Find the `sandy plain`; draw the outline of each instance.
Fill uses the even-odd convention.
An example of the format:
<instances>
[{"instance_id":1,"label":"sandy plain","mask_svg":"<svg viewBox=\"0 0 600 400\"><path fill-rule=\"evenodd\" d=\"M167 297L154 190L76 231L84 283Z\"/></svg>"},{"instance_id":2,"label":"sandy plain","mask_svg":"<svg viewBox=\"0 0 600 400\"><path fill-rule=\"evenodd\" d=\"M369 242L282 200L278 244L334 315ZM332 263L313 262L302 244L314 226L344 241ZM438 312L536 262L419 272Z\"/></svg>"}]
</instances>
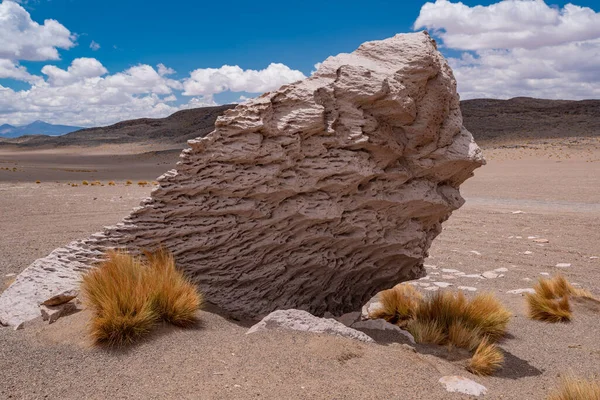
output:
<instances>
[{"instance_id":1,"label":"sandy plain","mask_svg":"<svg viewBox=\"0 0 600 400\"><path fill-rule=\"evenodd\" d=\"M507 337L501 344L506 360L503 369L490 378L476 377L464 370L465 353L429 346L416 346L416 352L406 346L404 338L370 331L378 344L365 344L338 337L285 332L274 332L244 335L250 321L232 321L208 311L201 311L203 327L193 330L164 328L144 342L125 351L110 351L92 346L86 336L87 312L80 312L48 326L38 321L19 331L0 327L0 398L80 398L321 399L461 399L469 396L446 392L437 380L444 375L462 375L486 386L488 399L544 399L560 375L569 372L588 377L600 376L600 307L594 303L574 304L574 320L568 324L546 324L528 320L523 295L508 292L531 287L542 274L562 273L570 280L600 297L600 192L600 140L592 138L567 139L483 145L488 163L460 188L467 203L444 224L444 232L435 240L426 263L428 275L417 284L426 293L440 281L453 285L443 290L492 291L514 314ZM125 185L125 179L151 181L176 163L177 152L139 155L123 154L114 158L107 149L101 154L58 157L41 154L0 153L0 278L5 281L57 247L118 222L150 192L152 186ZM496 270L498 277L489 279L464 277ZM100 180L105 186L81 186L81 180ZM563 269L555 266L562 263L572 265ZM114 180L117 186L108 186L108 180ZM534 242L543 237L548 243Z\"/></svg>"}]
</instances>

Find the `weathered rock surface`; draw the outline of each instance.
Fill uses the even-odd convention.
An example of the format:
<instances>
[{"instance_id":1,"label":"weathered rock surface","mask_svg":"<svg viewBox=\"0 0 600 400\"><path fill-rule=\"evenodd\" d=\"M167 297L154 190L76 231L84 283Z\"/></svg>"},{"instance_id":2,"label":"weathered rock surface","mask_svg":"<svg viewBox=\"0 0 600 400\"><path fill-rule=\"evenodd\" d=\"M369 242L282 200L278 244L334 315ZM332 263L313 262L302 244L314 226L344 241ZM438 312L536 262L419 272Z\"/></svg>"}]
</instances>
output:
<instances>
[{"instance_id":1,"label":"weathered rock surface","mask_svg":"<svg viewBox=\"0 0 600 400\"><path fill-rule=\"evenodd\" d=\"M439 381L445 387L448 392L454 392L461 393L478 397L478 396L487 394L487 388L484 386L476 382L461 376L445 376L439 379Z\"/></svg>"},{"instance_id":2,"label":"weathered rock surface","mask_svg":"<svg viewBox=\"0 0 600 400\"><path fill-rule=\"evenodd\" d=\"M38 303L56 294L77 287L81 273L90 268L107 248L126 247L133 251L156 248L160 243L173 252L179 267L197 281L207 300L237 316L254 317L277 309L300 308L320 316L327 311L335 315L359 309L372 295L399 282L423 276L423 260L433 239L441 232L441 223L463 203L458 186L484 163L481 152L462 123L455 78L430 36L423 32L364 43L354 53L327 58L312 77L243 103L219 118L212 133L203 138L189 141L190 148L183 151L177 168L159 177L160 186L123 222L85 240L74 242L33 263L0 298L0 322L13 325L39 316Z\"/></svg>"},{"instance_id":3,"label":"weathered rock surface","mask_svg":"<svg viewBox=\"0 0 600 400\"><path fill-rule=\"evenodd\" d=\"M258 323L251 327L246 333L249 334L262 331L275 330L288 330L329 334L345 337L370 343L374 340L364 333L348 327L341 323L333 319L317 317L303 310L289 309L291 310L278 310L269 314Z\"/></svg>"}]
</instances>

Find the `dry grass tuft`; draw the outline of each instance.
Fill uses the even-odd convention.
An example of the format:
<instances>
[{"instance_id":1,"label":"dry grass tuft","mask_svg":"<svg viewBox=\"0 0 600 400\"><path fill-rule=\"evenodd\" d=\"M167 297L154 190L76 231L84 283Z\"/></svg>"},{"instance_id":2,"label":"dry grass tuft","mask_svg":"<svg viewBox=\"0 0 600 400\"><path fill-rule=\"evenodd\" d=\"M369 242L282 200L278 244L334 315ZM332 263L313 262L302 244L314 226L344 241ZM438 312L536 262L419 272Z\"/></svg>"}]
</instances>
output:
<instances>
[{"instance_id":1,"label":"dry grass tuft","mask_svg":"<svg viewBox=\"0 0 600 400\"><path fill-rule=\"evenodd\" d=\"M133 182L131 180L127 180L126 183L126 185L131 185Z\"/></svg>"},{"instance_id":2,"label":"dry grass tuft","mask_svg":"<svg viewBox=\"0 0 600 400\"><path fill-rule=\"evenodd\" d=\"M152 300L154 308L162 319L177 326L186 327L196 325L198 321L196 312L200 309L203 299L194 286L181 272L176 269L174 257L164 249L160 249L153 253L146 253L148 260L149 267L155 287L155 291Z\"/></svg>"},{"instance_id":3,"label":"dry grass tuft","mask_svg":"<svg viewBox=\"0 0 600 400\"><path fill-rule=\"evenodd\" d=\"M110 186L115 186L116 185L114 181L109 181L108 184Z\"/></svg>"},{"instance_id":4,"label":"dry grass tuft","mask_svg":"<svg viewBox=\"0 0 600 400\"><path fill-rule=\"evenodd\" d=\"M119 346L129 344L139 339L150 331L157 322L159 318L151 303L152 286L150 277L140 260L122 252L109 251L105 262L98 268L92 270L83 277L81 289L88 306L94 313L91 324L91 336L99 343L105 343Z\"/></svg>"},{"instance_id":5,"label":"dry grass tuft","mask_svg":"<svg viewBox=\"0 0 600 400\"><path fill-rule=\"evenodd\" d=\"M39 184L42 182L40 180L35 180L37 181L34 183Z\"/></svg>"},{"instance_id":6,"label":"dry grass tuft","mask_svg":"<svg viewBox=\"0 0 600 400\"><path fill-rule=\"evenodd\" d=\"M501 350L494 344L489 341L487 337L481 341L467 367L467 370L474 374L484 376L490 375L501 367L504 361L504 356Z\"/></svg>"},{"instance_id":7,"label":"dry grass tuft","mask_svg":"<svg viewBox=\"0 0 600 400\"><path fill-rule=\"evenodd\" d=\"M447 342L447 337L442 327L435 321L429 321L413 320L407 324L406 328L413 336L417 343L434 344L441 345Z\"/></svg>"},{"instance_id":8,"label":"dry grass tuft","mask_svg":"<svg viewBox=\"0 0 600 400\"><path fill-rule=\"evenodd\" d=\"M408 321L414 319L416 315L416 311L422 299L422 295L412 285L406 284L399 284L392 288L381 292L379 300L382 306L372 314L372 318L377 319L381 318L389 322L401 326L405 325Z\"/></svg>"},{"instance_id":9,"label":"dry grass tuft","mask_svg":"<svg viewBox=\"0 0 600 400\"><path fill-rule=\"evenodd\" d=\"M567 375L562 377L559 387L548 396L547 400L600 400L600 383L579 378L572 375Z\"/></svg>"},{"instance_id":10,"label":"dry grass tuft","mask_svg":"<svg viewBox=\"0 0 600 400\"><path fill-rule=\"evenodd\" d=\"M561 322L569 322L572 318L572 312L570 304L570 297L575 297L594 298L590 292L583 289L574 288L561 274L549 279L540 279L534 287L535 293L531 293L527 294L528 312L530 318L536 320L554 323Z\"/></svg>"},{"instance_id":11,"label":"dry grass tuft","mask_svg":"<svg viewBox=\"0 0 600 400\"><path fill-rule=\"evenodd\" d=\"M138 184L140 186L144 186L148 184L148 182L146 181L138 181L137 185Z\"/></svg>"},{"instance_id":12,"label":"dry grass tuft","mask_svg":"<svg viewBox=\"0 0 600 400\"><path fill-rule=\"evenodd\" d=\"M120 346L132 343L144 336L161 320L185 327L195 324L197 320L196 312L201 305L202 299L192 284L176 269L173 257L163 249L155 253L148 253L148 261L117 251L109 251L105 260L101 265L84 276L81 289L88 307L94 312L90 329L91 335L97 343Z\"/></svg>"},{"instance_id":13,"label":"dry grass tuft","mask_svg":"<svg viewBox=\"0 0 600 400\"><path fill-rule=\"evenodd\" d=\"M83 182L82 180L82 185L87 185L85 186L89 185L89 182L85 180Z\"/></svg>"}]
</instances>

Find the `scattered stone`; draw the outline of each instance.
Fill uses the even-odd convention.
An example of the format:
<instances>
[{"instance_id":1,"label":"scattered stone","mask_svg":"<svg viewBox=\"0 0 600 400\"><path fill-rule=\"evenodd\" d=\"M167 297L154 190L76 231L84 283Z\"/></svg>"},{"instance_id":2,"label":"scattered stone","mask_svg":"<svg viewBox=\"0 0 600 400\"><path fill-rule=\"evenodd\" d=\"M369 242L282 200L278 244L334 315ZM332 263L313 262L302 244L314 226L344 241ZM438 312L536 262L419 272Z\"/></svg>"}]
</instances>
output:
<instances>
[{"instance_id":1,"label":"scattered stone","mask_svg":"<svg viewBox=\"0 0 600 400\"><path fill-rule=\"evenodd\" d=\"M476 255L481 255L481 253L477 251L473 250L471 250L470 253L472 253Z\"/></svg>"},{"instance_id":2,"label":"scattered stone","mask_svg":"<svg viewBox=\"0 0 600 400\"><path fill-rule=\"evenodd\" d=\"M355 311L357 312L352 312L344 314L343 315L336 318L335 319L346 326L350 326L361 319L361 312L359 311Z\"/></svg>"},{"instance_id":3,"label":"scattered stone","mask_svg":"<svg viewBox=\"0 0 600 400\"><path fill-rule=\"evenodd\" d=\"M424 264L424 267L430 269L437 269L437 266L436 265Z\"/></svg>"},{"instance_id":4,"label":"scattered stone","mask_svg":"<svg viewBox=\"0 0 600 400\"><path fill-rule=\"evenodd\" d=\"M517 236L514 238L521 239L522 239L522 236Z\"/></svg>"},{"instance_id":5,"label":"scattered stone","mask_svg":"<svg viewBox=\"0 0 600 400\"><path fill-rule=\"evenodd\" d=\"M468 129L464 128L454 74L433 40L425 31L365 43L352 53L328 57L313 75L239 104L218 118L213 132L188 142L176 166L157 179L160 184L121 224L58 249L27 267L14 285L0 295L0 322L11 325L39 316L38 305L55 292L78 287L81 273L95 265L107 248L126 248L135 253L160 243L176 255L177 266L191 278L201 277L199 286L206 299L237 318L250 318L279 309L293 307L319 314L329 311L337 316L354 310L377 292L387 287L391 275L398 281L413 280L423 275L422 265L433 239L442 231L442 222L465 203L458 187L486 162Z\"/></svg>"},{"instance_id":6,"label":"scattered stone","mask_svg":"<svg viewBox=\"0 0 600 400\"><path fill-rule=\"evenodd\" d=\"M532 279L528 277L526 277L521 280L528 282L532 281Z\"/></svg>"},{"instance_id":7,"label":"scattered stone","mask_svg":"<svg viewBox=\"0 0 600 400\"><path fill-rule=\"evenodd\" d=\"M438 291L439 289L439 287L437 286L429 286L431 287L424 288L424 290L433 291Z\"/></svg>"},{"instance_id":8,"label":"scattered stone","mask_svg":"<svg viewBox=\"0 0 600 400\"><path fill-rule=\"evenodd\" d=\"M516 294L531 293L535 293L535 290L532 288L525 288L521 289L516 289L507 291L507 293L512 294Z\"/></svg>"},{"instance_id":9,"label":"scattered stone","mask_svg":"<svg viewBox=\"0 0 600 400\"><path fill-rule=\"evenodd\" d=\"M477 288L468 286L458 286L458 289L466 291L470 291L472 292L477 291Z\"/></svg>"},{"instance_id":10,"label":"scattered stone","mask_svg":"<svg viewBox=\"0 0 600 400\"><path fill-rule=\"evenodd\" d=\"M530 251L526 251L522 254L529 255L533 254L534 253Z\"/></svg>"},{"instance_id":11,"label":"scattered stone","mask_svg":"<svg viewBox=\"0 0 600 400\"><path fill-rule=\"evenodd\" d=\"M497 273L493 271L487 271L483 273L482 276L487 279L494 279L499 277L500 275Z\"/></svg>"},{"instance_id":12,"label":"scattered stone","mask_svg":"<svg viewBox=\"0 0 600 400\"><path fill-rule=\"evenodd\" d=\"M10 278L16 276L16 274L14 273L9 273L5 275L5 277Z\"/></svg>"},{"instance_id":13,"label":"scattered stone","mask_svg":"<svg viewBox=\"0 0 600 400\"><path fill-rule=\"evenodd\" d=\"M356 330L348 327L341 323L333 319L320 318L302 310L291 309L287 310L278 310L269 314L256 324L245 333L249 334L262 331L275 330L289 330L316 333L323 333L345 337L365 342L374 342L372 338L362 332Z\"/></svg>"},{"instance_id":14,"label":"scattered stone","mask_svg":"<svg viewBox=\"0 0 600 400\"><path fill-rule=\"evenodd\" d=\"M475 396L485 395L487 391L486 387L476 382L461 376L445 376L439 379L439 383L445 386L445 387L448 392L456 392L465 394Z\"/></svg>"},{"instance_id":15,"label":"scattered stone","mask_svg":"<svg viewBox=\"0 0 600 400\"><path fill-rule=\"evenodd\" d=\"M537 239L533 240L534 242L539 243L549 243L549 240L548 239L544 239L540 238L541 239Z\"/></svg>"},{"instance_id":16,"label":"scattered stone","mask_svg":"<svg viewBox=\"0 0 600 400\"><path fill-rule=\"evenodd\" d=\"M355 329L359 329L375 330L384 331L389 330L397 332L402 335L406 337L411 344L416 344L415 340L413 336L410 332L404 330L395 325L388 322L383 319L368 319L370 320L359 321L354 323L351 328Z\"/></svg>"},{"instance_id":17,"label":"scattered stone","mask_svg":"<svg viewBox=\"0 0 600 400\"><path fill-rule=\"evenodd\" d=\"M461 271L455 269L443 268L441 271L445 273L460 273Z\"/></svg>"},{"instance_id":18,"label":"scattered stone","mask_svg":"<svg viewBox=\"0 0 600 400\"><path fill-rule=\"evenodd\" d=\"M442 279L452 280L457 278L455 277L457 276L452 275L441 275Z\"/></svg>"},{"instance_id":19,"label":"scattered stone","mask_svg":"<svg viewBox=\"0 0 600 400\"><path fill-rule=\"evenodd\" d=\"M441 288L446 288L450 286L453 286L453 284L446 282L433 282L433 284Z\"/></svg>"},{"instance_id":20,"label":"scattered stone","mask_svg":"<svg viewBox=\"0 0 600 400\"><path fill-rule=\"evenodd\" d=\"M540 272L540 275L546 276L550 276L550 273L544 272Z\"/></svg>"},{"instance_id":21,"label":"scattered stone","mask_svg":"<svg viewBox=\"0 0 600 400\"><path fill-rule=\"evenodd\" d=\"M428 276L424 277L423 277L418 280L422 281L424 280L428 280L432 279Z\"/></svg>"},{"instance_id":22,"label":"scattered stone","mask_svg":"<svg viewBox=\"0 0 600 400\"><path fill-rule=\"evenodd\" d=\"M467 275L463 275L463 277L468 278L485 279L481 274L465 274Z\"/></svg>"},{"instance_id":23,"label":"scattered stone","mask_svg":"<svg viewBox=\"0 0 600 400\"><path fill-rule=\"evenodd\" d=\"M535 239L538 237L536 236L528 236L528 239Z\"/></svg>"},{"instance_id":24,"label":"scattered stone","mask_svg":"<svg viewBox=\"0 0 600 400\"><path fill-rule=\"evenodd\" d=\"M513 211L512 214L524 214L524 212L520 210L516 211Z\"/></svg>"},{"instance_id":25,"label":"scattered stone","mask_svg":"<svg viewBox=\"0 0 600 400\"><path fill-rule=\"evenodd\" d=\"M77 306L74 302L69 302L59 305L55 306L51 306L41 305L40 308L42 319L50 324L54 323L60 318L71 314L77 310Z\"/></svg>"},{"instance_id":26,"label":"scattered stone","mask_svg":"<svg viewBox=\"0 0 600 400\"><path fill-rule=\"evenodd\" d=\"M501 267L493 270L496 272L508 272L508 268L503 267Z\"/></svg>"},{"instance_id":27,"label":"scattered stone","mask_svg":"<svg viewBox=\"0 0 600 400\"><path fill-rule=\"evenodd\" d=\"M75 298L79 295L79 291L74 289L68 290L55 295L41 303L41 305L46 306L57 306L62 304L67 303Z\"/></svg>"},{"instance_id":28,"label":"scattered stone","mask_svg":"<svg viewBox=\"0 0 600 400\"><path fill-rule=\"evenodd\" d=\"M559 263L555 265L557 266L555 267L562 268L566 268L571 267L571 263Z\"/></svg>"},{"instance_id":29,"label":"scattered stone","mask_svg":"<svg viewBox=\"0 0 600 400\"><path fill-rule=\"evenodd\" d=\"M592 256L588 258L592 259L599 259L600 257L596 256Z\"/></svg>"}]
</instances>

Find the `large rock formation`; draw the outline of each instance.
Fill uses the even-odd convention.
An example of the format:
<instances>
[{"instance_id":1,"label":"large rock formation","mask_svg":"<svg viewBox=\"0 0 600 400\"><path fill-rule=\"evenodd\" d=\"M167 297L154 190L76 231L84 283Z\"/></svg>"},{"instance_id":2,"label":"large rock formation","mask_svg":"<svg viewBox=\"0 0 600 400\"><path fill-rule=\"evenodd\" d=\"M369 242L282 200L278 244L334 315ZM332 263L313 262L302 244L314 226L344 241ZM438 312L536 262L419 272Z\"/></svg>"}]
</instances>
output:
<instances>
[{"instance_id":1,"label":"large rock formation","mask_svg":"<svg viewBox=\"0 0 600 400\"><path fill-rule=\"evenodd\" d=\"M183 151L179 165L159 178L160 186L120 224L82 241L74 242L33 263L0 298L0 321L13 325L39 315L38 304L53 295L76 286L81 272L91 267L108 247L125 247L135 251L164 245L175 254L179 267L196 280L209 301L238 316L255 317L277 309L298 308L320 315L327 311L337 314L359 309L372 295L401 281L423 276L422 262L443 221L463 203L458 186L485 162L470 133L463 127L455 81L452 72L429 35L423 32L365 43L354 52L328 58L313 76L239 105L218 118L214 132L203 138L189 141L190 148Z\"/></svg>"}]
</instances>

